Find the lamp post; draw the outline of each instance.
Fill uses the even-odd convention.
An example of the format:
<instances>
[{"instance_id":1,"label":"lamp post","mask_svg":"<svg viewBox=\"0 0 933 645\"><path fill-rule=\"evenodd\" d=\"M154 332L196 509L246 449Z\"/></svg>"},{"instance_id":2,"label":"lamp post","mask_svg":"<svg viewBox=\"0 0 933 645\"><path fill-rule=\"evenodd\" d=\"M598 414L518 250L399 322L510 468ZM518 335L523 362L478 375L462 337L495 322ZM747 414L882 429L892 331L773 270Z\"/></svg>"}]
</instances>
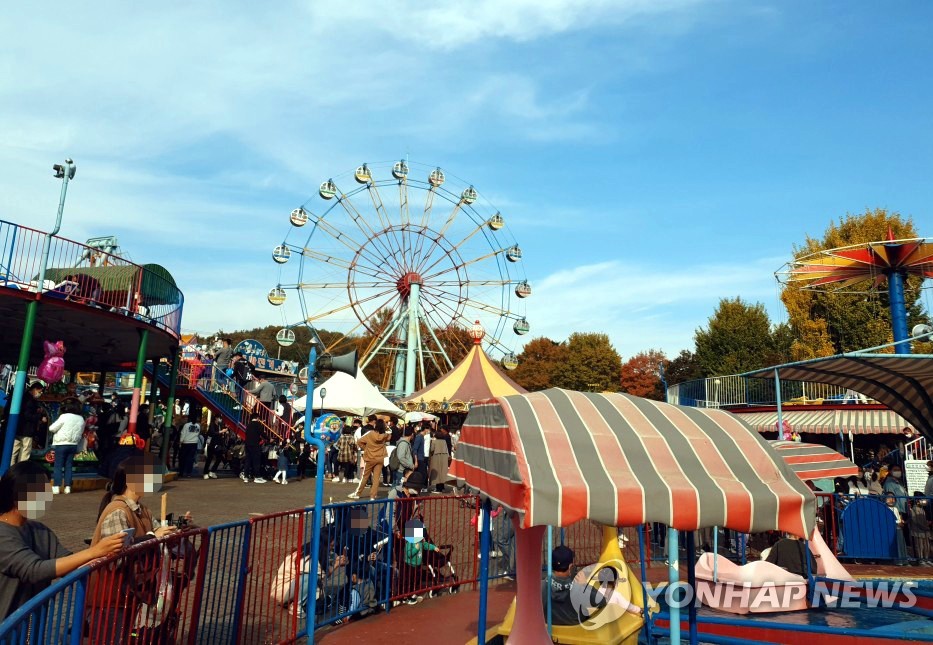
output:
<instances>
[{"instance_id":1,"label":"lamp post","mask_svg":"<svg viewBox=\"0 0 933 645\"><path fill-rule=\"evenodd\" d=\"M14 388L10 403L10 411L0 459L0 474L5 473L11 464L13 443L18 426L22 400L26 385L26 379L38 306L44 289L45 278L52 239L60 231L65 200L69 181L74 178L77 168L71 158L65 160L64 165L54 164L55 177L63 180L55 225L52 231L46 234L41 258L36 297L28 302L14 383Z\"/></svg>"}]
</instances>

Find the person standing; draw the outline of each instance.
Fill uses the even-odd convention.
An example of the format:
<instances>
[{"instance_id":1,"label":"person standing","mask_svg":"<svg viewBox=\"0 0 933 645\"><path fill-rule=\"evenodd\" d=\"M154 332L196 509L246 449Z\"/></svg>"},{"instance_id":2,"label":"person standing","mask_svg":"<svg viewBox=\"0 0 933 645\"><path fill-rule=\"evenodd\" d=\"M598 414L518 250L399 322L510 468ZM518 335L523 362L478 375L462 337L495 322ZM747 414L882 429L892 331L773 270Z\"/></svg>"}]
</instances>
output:
<instances>
[{"instance_id":1,"label":"person standing","mask_svg":"<svg viewBox=\"0 0 933 645\"><path fill-rule=\"evenodd\" d=\"M213 373L215 387L218 377L222 380L225 375L226 369L229 367L234 354L232 346L232 342L230 338L223 338L221 341L221 346L215 350L213 357L216 369Z\"/></svg>"},{"instance_id":2,"label":"person standing","mask_svg":"<svg viewBox=\"0 0 933 645\"><path fill-rule=\"evenodd\" d=\"M394 479L393 484L398 487L407 477L407 475L415 470L415 460L411 440L412 442L413 429L406 426L402 431L402 435L396 445L396 456L399 466L396 472L392 473Z\"/></svg>"},{"instance_id":3,"label":"person standing","mask_svg":"<svg viewBox=\"0 0 933 645\"><path fill-rule=\"evenodd\" d=\"M253 393L262 405L271 410L273 409L276 398L275 388L272 382L262 377L254 374L254 380L259 384L255 386Z\"/></svg>"},{"instance_id":4,"label":"person standing","mask_svg":"<svg viewBox=\"0 0 933 645\"><path fill-rule=\"evenodd\" d=\"M241 478L245 482L249 482L251 478L254 483L263 484L267 482L261 475L261 440L262 426L258 419L258 414L254 412L250 416L250 420L246 427L245 454L245 466Z\"/></svg>"},{"instance_id":5,"label":"person standing","mask_svg":"<svg viewBox=\"0 0 933 645\"><path fill-rule=\"evenodd\" d=\"M385 444L390 437L383 421L378 420L374 429L365 433L357 443L357 447L363 450L364 469L357 489L347 497L351 499L359 499L361 491L365 488L367 481L371 477L370 499L376 499L381 479L381 474L386 454Z\"/></svg>"},{"instance_id":6,"label":"person standing","mask_svg":"<svg viewBox=\"0 0 933 645\"><path fill-rule=\"evenodd\" d=\"M434 487L434 493L444 493L448 476L448 470L451 460L451 440L448 432L446 426L440 426L436 436L431 442L430 453L430 485Z\"/></svg>"},{"instance_id":7,"label":"person standing","mask_svg":"<svg viewBox=\"0 0 933 645\"><path fill-rule=\"evenodd\" d=\"M926 464L928 475L924 488L923 495L928 498L933 497L933 460L929 460Z\"/></svg>"},{"instance_id":8,"label":"person standing","mask_svg":"<svg viewBox=\"0 0 933 645\"><path fill-rule=\"evenodd\" d=\"M44 391L44 385L37 380L30 384L28 392L29 396L23 398L21 413L16 435L14 440L11 465L30 459L34 440L40 424L47 422L47 417L45 412L38 402L38 399Z\"/></svg>"},{"instance_id":9,"label":"person standing","mask_svg":"<svg viewBox=\"0 0 933 645\"><path fill-rule=\"evenodd\" d=\"M196 417L192 415L184 425L181 430L179 439L180 447L180 466L179 477L189 477L193 476L194 465L196 458L201 429L200 423L197 422Z\"/></svg>"},{"instance_id":10,"label":"person standing","mask_svg":"<svg viewBox=\"0 0 933 645\"><path fill-rule=\"evenodd\" d=\"M50 425L49 432L53 435L52 444L55 455L52 494L58 494L61 490L64 469L64 494L71 494L73 464L74 458L77 451L77 445L83 434L85 419L79 414L77 404L69 403L57 420Z\"/></svg>"},{"instance_id":11,"label":"person standing","mask_svg":"<svg viewBox=\"0 0 933 645\"><path fill-rule=\"evenodd\" d=\"M209 428L207 439L207 453L204 470L203 479L217 479L216 471L222 464L228 447L227 442L228 433L219 417L215 417Z\"/></svg>"},{"instance_id":12,"label":"person standing","mask_svg":"<svg viewBox=\"0 0 933 645\"><path fill-rule=\"evenodd\" d=\"M353 434L353 428L345 426L340 437L335 444L337 456L338 469L343 469L343 476L342 483L346 483L350 479L357 460L357 449Z\"/></svg>"}]
</instances>

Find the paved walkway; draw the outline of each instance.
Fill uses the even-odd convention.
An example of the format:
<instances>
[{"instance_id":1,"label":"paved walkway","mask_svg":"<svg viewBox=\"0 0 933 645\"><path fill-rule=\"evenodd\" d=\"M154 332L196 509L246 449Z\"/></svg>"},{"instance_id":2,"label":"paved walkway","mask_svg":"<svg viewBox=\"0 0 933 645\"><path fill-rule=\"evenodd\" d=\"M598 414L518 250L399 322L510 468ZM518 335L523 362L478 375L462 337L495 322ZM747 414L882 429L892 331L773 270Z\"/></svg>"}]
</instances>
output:
<instances>
[{"instance_id":1,"label":"paved walkway","mask_svg":"<svg viewBox=\"0 0 933 645\"><path fill-rule=\"evenodd\" d=\"M161 492L144 497L144 502L157 517L161 511L160 493L168 493L168 512L177 516L190 510L197 525L205 527L249 518L253 514L264 514L300 508L313 505L315 482L313 478L302 481L292 480L286 487L271 481L264 484L246 483L224 471L217 480L204 480L200 478L184 479L165 484ZM73 550L85 548L84 540L93 534L103 490L56 495L42 521L54 530L64 545ZM325 482L324 503L347 501L346 497L357 485ZM382 487L379 494L383 498L389 489Z\"/></svg>"}]
</instances>

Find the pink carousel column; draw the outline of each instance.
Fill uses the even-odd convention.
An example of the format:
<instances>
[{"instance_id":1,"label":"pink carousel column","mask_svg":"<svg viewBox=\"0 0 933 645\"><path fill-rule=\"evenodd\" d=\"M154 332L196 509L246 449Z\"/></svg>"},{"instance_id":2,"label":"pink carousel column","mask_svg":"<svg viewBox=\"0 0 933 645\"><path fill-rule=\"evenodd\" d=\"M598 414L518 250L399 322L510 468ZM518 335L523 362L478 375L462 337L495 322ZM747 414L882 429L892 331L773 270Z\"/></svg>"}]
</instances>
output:
<instances>
[{"instance_id":1,"label":"pink carousel column","mask_svg":"<svg viewBox=\"0 0 933 645\"><path fill-rule=\"evenodd\" d=\"M547 631L542 603L542 563L541 559L542 545L545 527L537 526L526 529L521 528L518 514L513 514L512 520L515 528L516 558L516 579L517 583L516 608L512 629L507 642L513 645L551 645L552 643Z\"/></svg>"}]
</instances>

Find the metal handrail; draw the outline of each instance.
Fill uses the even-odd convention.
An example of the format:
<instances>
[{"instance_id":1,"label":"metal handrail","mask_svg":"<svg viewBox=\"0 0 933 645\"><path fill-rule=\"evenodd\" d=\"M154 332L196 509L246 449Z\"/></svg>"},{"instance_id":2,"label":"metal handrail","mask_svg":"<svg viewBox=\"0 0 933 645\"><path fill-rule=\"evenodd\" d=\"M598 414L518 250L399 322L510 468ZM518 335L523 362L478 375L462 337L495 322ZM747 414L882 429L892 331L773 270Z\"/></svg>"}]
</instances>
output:
<instances>
[{"instance_id":1,"label":"metal handrail","mask_svg":"<svg viewBox=\"0 0 933 645\"><path fill-rule=\"evenodd\" d=\"M229 410L225 409L221 410L243 430L248 423L251 412L256 412L258 416L257 420L262 424L269 437L277 442L287 440L292 426L287 421L238 384L214 363L208 363L198 360L183 360L179 372L179 381L187 387L198 391L209 400L213 400L212 395L224 389L240 404Z\"/></svg>"},{"instance_id":2,"label":"metal handrail","mask_svg":"<svg viewBox=\"0 0 933 645\"><path fill-rule=\"evenodd\" d=\"M178 287L145 267L72 240L55 235L51 237L47 270L77 279L45 280L45 285L38 284L43 246L48 233L0 219L0 287L36 294L40 298L58 299L112 313L129 316L179 337L184 296ZM134 267L136 271L131 279L110 286L116 287L106 291L98 281L81 273L82 265L92 257L99 259L102 267ZM144 282L152 288L144 292L142 288Z\"/></svg>"},{"instance_id":3,"label":"metal handrail","mask_svg":"<svg viewBox=\"0 0 933 645\"><path fill-rule=\"evenodd\" d=\"M727 375L692 380L669 386L667 393L667 403L698 407L721 408L762 405L775 405L778 401L774 382L768 379L753 378L743 375ZM873 403L873 400L856 393L845 387L810 381L782 380L781 379L781 403L787 405L799 404L852 403Z\"/></svg>"}]
</instances>

